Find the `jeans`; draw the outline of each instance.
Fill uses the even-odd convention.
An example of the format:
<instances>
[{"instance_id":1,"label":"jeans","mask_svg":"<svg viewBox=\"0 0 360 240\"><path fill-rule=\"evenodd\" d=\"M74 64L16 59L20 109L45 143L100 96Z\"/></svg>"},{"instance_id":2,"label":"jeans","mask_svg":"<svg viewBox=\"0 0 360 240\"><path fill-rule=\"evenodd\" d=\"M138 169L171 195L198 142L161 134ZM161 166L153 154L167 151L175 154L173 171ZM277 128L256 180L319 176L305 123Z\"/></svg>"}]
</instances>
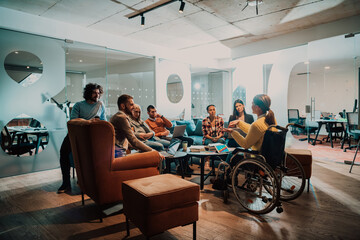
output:
<instances>
[{"instance_id":1,"label":"jeans","mask_svg":"<svg viewBox=\"0 0 360 240\"><path fill-rule=\"evenodd\" d=\"M67 134L66 137L64 139L60 149L60 164L62 175L63 180L63 184L70 185L70 158L69 156L71 152L71 146L70 142L69 137Z\"/></svg>"},{"instance_id":2,"label":"jeans","mask_svg":"<svg viewBox=\"0 0 360 240\"><path fill-rule=\"evenodd\" d=\"M216 142L214 142L210 139L205 139L204 145L207 145L211 143L215 143ZM218 143L225 144L225 140L223 138L219 138L217 142L216 143Z\"/></svg>"},{"instance_id":3,"label":"jeans","mask_svg":"<svg viewBox=\"0 0 360 240\"><path fill-rule=\"evenodd\" d=\"M156 140L147 140L143 143L157 151L162 151L169 146L170 142L166 140L154 141Z\"/></svg>"}]
</instances>

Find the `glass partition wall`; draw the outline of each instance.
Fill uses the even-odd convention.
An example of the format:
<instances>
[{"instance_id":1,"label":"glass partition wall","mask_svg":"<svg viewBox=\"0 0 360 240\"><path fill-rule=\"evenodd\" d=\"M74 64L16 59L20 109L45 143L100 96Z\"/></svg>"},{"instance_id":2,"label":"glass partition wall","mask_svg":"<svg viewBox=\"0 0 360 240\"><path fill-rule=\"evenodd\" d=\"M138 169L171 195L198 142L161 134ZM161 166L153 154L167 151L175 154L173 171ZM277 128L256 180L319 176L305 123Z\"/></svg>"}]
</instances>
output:
<instances>
[{"instance_id":1,"label":"glass partition wall","mask_svg":"<svg viewBox=\"0 0 360 240\"><path fill-rule=\"evenodd\" d=\"M195 119L202 119L208 116L207 110L206 109L208 105L213 104L216 106L217 115L221 116L225 121L227 121L232 110L231 104L231 97L227 93L231 91L230 89L231 85L231 75L228 71L209 69L200 71L193 70L191 77L191 99L192 111L191 116Z\"/></svg>"},{"instance_id":2,"label":"glass partition wall","mask_svg":"<svg viewBox=\"0 0 360 240\"><path fill-rule=\"evenodd\" d=\"M333 119L344 122L346 121L343 112L349 112L353 111L357 108L359 87L359 46L360 35L343 35L311 42L307 45L307 60L297 63L293 68L289 80L288 109L298 109L301 118L306 119L304 123L307 127L307 135L313 140L316 136L319 125L319 120L324 120ZM325 138L328 134L324 124L320 130L317 140L328 140ZM337 123L339 127L342 125Z\"/></svg>"},{"instance_id":3,"label":"glass partition wall","mask_svg":"<svg viewBox=\"0 0 360 240\"><path fill-rule=\"evenodd\" d=\"M155 104L155 83L154 58L119 51L83 43L55 39L18 32L0 29L0 102L1 108L0 122L1 134L0 141L1 145L0 154L0 177L15 175L55 168L59 166L59 152L61 144L67 132L66 123L70 115L70 110L75 102L83 100L83 88L88 83L97 83L104 87L104 93L101 99L106 107L107 119L118 111L117 104L117 97L124 93L134 96L134 101L140 105L144 112L148 104ZM146 114L141 115L145 118Z\"/></svg>"}]
</instances>

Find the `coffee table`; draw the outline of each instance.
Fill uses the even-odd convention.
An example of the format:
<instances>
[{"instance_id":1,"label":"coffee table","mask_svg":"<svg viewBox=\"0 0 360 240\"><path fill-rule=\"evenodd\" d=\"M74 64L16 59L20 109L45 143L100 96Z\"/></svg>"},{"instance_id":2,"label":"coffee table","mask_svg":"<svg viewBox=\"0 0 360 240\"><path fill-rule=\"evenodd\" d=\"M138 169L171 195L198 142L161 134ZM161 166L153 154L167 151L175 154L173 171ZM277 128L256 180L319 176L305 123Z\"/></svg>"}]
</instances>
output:
<instances>
[{"instance_id":1,"label":"coffee table","mask_svg":"<svg viewBox=\"0 0 360 240\"><path fill-rule=\"evenodd\" d=\"M215 174L214 157L226 156L227 155L232 152L236 148L229 148L230 151L225 153L219 153L211 151L210 151L190 152L189 148L187 151L187 155L190 157L196 157L200 158L200 188L202 191L204 187L204 183L207 178L212 175L214 176ZM210 172L205 176L205 172L204 168L205 158L209 156L212 162L212 168ZM197 174L192 173L195 175Z\"/></svg>"},{"instance_id":2,"label":"coffee table","mask_svg":"<svg viewBox=\"0 0 360 240\"><path fill-rule=\"evenodd\" d=\"M170 167L171 161L178 160L179 160L179 166L181 169L181 174L183 179L184 177L184 173L183 160L188 158L188 153L181 150L179 150L174 154L176 155L172 156L165 157L165 161L166 167L164 171L164 173L171 173L171 165Z\"/></svg>"}]
</instances>

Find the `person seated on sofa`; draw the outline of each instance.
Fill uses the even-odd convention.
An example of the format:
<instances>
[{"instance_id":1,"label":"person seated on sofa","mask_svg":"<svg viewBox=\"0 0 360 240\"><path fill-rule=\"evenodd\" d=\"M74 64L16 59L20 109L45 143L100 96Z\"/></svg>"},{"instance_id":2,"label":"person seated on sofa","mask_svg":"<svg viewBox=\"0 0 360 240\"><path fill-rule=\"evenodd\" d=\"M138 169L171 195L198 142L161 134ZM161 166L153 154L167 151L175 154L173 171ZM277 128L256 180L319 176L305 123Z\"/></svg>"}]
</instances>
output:
<instances>
[{"instance_id":1,"label":"person seated on sofa","mask_svg":"<svg viewBox=\"0 0 360 240\"><path fill-rule=\"evenodd\" d=\"M203 141L203 145L207 145L211 143L220 143L224 144L225 143L225 139L223 138L224 134L223 132L224 124L223 118L216 116L216 110L215 105L211 104L209 105L208 105L206 109L209 114L209 116L203 119L202 123ZM205 158L205 169L209 171L210 167L209 163L210 157Z\"/></svg>"},{"instance_id":2,"label":"person seated on sofa","mask_svg":"<svg viewBox=\"0 0 360 240\"><path fill-rule=\"evenodd\" d=\"M132 130L130 124L130 116L132 115L132 111L134 107L133 97L126 94L122 94L118 99L117 103L119 111L111 117L110 122L114 126L115 132L115 157L120 157L126 155L126 151L130 149L130 147L139 151L144 152L153 151L153 149L137 139ZM164 156L159 153L159 157L163 160Z\"/></svg>"},{"instance_id":3,"label":"person seated on sofa","mask_svg":"<svg viewBox=\"0 0 360 240\"><path fill-rule=\"evenodd\" d=\"M253 123L254 121L254 119L252 115L246 113L244 103L241 99L238 99L234 101L233 110L233 115L230 115L229 120L229 124L233 125L237 126L236 125L239 121L243 121L249 124ZM226 144L230 147L239 147L239 146L234 139L233 139L230 134L228 144Z\"/></svg>"},{"instance_id":4,"label":"person seated on sofa","mask_svg":"<svg viewBox=\"0 0 360 240\"><path fill-rule=\"evenodd\" d=\"M224 134L223 132L224 124L223 118L216 116L216 110L215 105L211 104L211 105L207 106L207 111L209 114L209 116L203 119L202 123L203 139L203 145L207 145L211 143L225 143L225 139L223 138Z\"/></svg>"},{"instance_id":5,"label":"person seated on sofa","mask_svg":"<svg viewBox=\"0 0 360 240\"><path fill-rule=\"evenodd\" d=\"M166 118L162 115L158 114L156 109L153 105L149 105L147 108L147 112L149 116L149 118L144 122L155 132L155 136L160 138L162 139L171 137L170 132L167 128L171 128L172 127L172 123ZM186 141L188 142L188 146L191 146L193 143L193 139L188 137L183 136L181 137L176 137L182 141Z\"/></svg>"},{"instance_id":6,"label":"person seated on sofa","mask_svg":"<svg viewBox=\"0 0 360 240\"><path fill-rule=\"evenodd\" d=\"M155 138L155 134L141 118L141 109L139 105L138 104L134 104L134 109L132 110L132 114L130 117L130 124L134 132L136 137L145 144L150 147L158 151L162 151L170 145L170 141L156 137Z\"/></svg>"},{"instance_id":7,"label":"person seated on sofa","mask_svg":"<svg viewBox=\"0 0 360 240\"><path fill-rule=\"evenodd\" d=\"M162 115L158 114L156 109L153 105L149 105L147 108L147 112L149 116L149 117L145 122L151 129L151 130L155 132L155 136L160 138L163 139L166 137L171 136L170 131L166 128L170 128L172 127L172 123L166 118ZM193 145L193 140L192 138L181 136L183 137L176 137L182 141L187 141L189 146ZM193 172L193 168L192 170L188 165L188 161L185 161L185 175L189 177L189 174Z\"/></svg>"}]
</instances>

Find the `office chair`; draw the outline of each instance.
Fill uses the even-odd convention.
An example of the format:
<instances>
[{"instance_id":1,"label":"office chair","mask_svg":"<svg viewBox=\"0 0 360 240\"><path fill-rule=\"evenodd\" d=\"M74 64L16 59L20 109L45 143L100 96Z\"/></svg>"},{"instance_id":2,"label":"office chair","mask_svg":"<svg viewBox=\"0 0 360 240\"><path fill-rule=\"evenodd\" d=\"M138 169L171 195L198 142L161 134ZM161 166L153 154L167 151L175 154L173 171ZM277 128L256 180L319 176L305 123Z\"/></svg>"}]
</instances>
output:
<instances>
[{"instance_id":1,"label":"office chair","mask_svg":"<svg viewBox=\"0 0 360 240\"><path fill-rule=\"evenodd\" d=\"M351 145L352 137L356 142L359 138L360 140L360 132L357 132L358 120L358 113L356 112L348 112L345 114L347 121L346 128L345 137L342 143L342 147L344 150L345 153L348 149L350 150L357 147L357 145ZM349 146L344 148L345 142L347 140Z\"/></svg>"},{"instance_id":2,"label":"office chair","mask_svg":"<svg viewBox=\"0 0 360 240\"><path fill-rule=\"evenodd\" d=\"M297 109L288 109L288 123L293 123L301 125L305 124L304 123L303 119L300 118L299 114L299 110ZM291 126L291 133L294 134L299 135L299 128Z\"/></svg>"},{"instance_id":3,"label":"office chair","mask_svg":"<svg viewBox=\"0 0 360 240\"><path fill-rule=\"evenodd\" d=\"M356 151L350 168L349 173L351 173L357 154L358 150L359 150L360 140L359 135L360 137L360 131L358 128L357 130L358 122L358 114L357 112L349 113L350 112L346 113L347 119L347 130L349 137L352 136L358 141L356 147ZM344 151L346 150L345 148Z\"/></svg>"}]
</instances>

